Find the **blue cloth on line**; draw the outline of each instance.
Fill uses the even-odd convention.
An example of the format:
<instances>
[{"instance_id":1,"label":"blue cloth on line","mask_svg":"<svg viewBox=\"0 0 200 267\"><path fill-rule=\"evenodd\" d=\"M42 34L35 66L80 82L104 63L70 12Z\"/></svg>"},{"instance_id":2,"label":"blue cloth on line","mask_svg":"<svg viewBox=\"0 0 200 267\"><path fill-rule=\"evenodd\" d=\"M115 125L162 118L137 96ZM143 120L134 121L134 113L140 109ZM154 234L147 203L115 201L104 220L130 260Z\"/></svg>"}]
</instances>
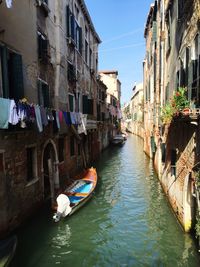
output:
<instances>
[{"instance_id":1,"label":"blue cloth on line","mask_svg":"<svg viewBox=\"0 0 200 267\"><path fill-rule=\"evenodd\" d=\"M41 116L40 107L37 105L34 106L35 109L36 121L39 132L42 132L43 130L42 120Z\"/></svg>"},{"instance_id":2,"label":"blue cloth on line","mask_svg":"<svg viewBox=\"0 0 200 267\"><path fill-rule=\"evenodd\" d=\"M0 128L3 129L8 129L8 124L10 111L10 107L11 101L10 99L0 98Z\"/></svg>"}]
</instances>

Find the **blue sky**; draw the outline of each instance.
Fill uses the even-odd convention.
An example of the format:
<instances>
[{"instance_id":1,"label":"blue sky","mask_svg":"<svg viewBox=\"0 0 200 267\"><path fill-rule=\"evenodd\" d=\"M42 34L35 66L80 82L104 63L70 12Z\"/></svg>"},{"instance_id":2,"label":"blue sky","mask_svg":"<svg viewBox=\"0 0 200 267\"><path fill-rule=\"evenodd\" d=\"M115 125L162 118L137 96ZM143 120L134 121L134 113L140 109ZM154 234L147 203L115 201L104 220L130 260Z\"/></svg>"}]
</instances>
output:
<instances>
[{"instance_id":1,"label":"blue sky","mask_svg":"<svg viewBox=\"0 0 200 267\"><path fill-rule=\"evenodd\" d=\"M118 70L119 74L119 79L121 82L122 96L121 103L129 101L132 95L132 89L135 83L140 83L143 79L143 71L142 64L145 53L145 48L144 29L150 5L154 0L85 0L85 2L96 30L102 41L99 47L99 70Z\"/></svg>"}]
</instances>

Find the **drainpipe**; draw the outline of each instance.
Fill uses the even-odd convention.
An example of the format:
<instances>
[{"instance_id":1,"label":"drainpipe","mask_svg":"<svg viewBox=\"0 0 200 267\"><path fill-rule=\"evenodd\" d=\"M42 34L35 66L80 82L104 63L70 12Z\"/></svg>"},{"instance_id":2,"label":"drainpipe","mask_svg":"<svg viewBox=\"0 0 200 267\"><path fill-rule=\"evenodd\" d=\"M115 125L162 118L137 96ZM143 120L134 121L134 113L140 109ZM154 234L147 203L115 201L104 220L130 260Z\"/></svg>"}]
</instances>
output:
<instances>
[{"instance_id":1,"label":"drainpipe","mask_svg":"<svg viewBox=\"0 0 200 267\"><path fill-rule=\"evenodd\" d=\"M55 13L56 17L55 30L55 39L56 57L56 68L55 83L54 100L55 109L58 109L59 105L58 104L59 91L60 79L60 65L61 61L60 50L60 26L59 24L60 20L60 16L59 9L60 11L59 5L60 7L59 1L55 1Z\"/></svg>"},{"instance_id":2,"label":"drainpipe","mask_svg":"<svg viewBox=\"0 0 200 267\"><path fill-rule=\"evenodd\" d=\"M162 60L161 61L161 73L160 90L160 106L163 107L164 101L164 43L163 36L162 36L165 29L165 1L163 0L161 0L162 6L162 20L161 37L161 50L160 55ZM162 164L160 159L159 164L158 170L159 174L159 177L163 176L162 175Z\"/></svg>"},{"instance_id":3,"label":"drainpipe","mask_svg":"<svg viewBox=\"0 0 200 267\"><path fill-rule=\"evenodd\" d=\"M162 57L161 66L161 79L160 88L161 92L160 97L161 101L160 103L162 108L163 104L163 100L164 94L163 95L164 83L164 41L162 38L161 43L161 59ZM165 29L165 2L164 0L160 0L162 1L162 25L161 32L163 33Z\"/></svg>"}]
</instances>

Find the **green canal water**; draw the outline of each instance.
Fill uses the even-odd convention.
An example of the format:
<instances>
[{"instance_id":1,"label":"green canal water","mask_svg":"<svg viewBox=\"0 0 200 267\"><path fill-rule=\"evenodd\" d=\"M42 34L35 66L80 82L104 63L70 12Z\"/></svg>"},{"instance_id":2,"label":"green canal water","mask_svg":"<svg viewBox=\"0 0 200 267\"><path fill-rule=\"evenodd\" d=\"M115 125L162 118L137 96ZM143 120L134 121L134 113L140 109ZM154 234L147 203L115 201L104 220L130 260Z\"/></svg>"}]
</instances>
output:
<instances>
[{"instance_id":1,"label":"green canal water","mask_svg":"<svg viewBox=\"0 0 200 267\"><path fill-rule=\"evenodd\" d=\"M102 155L100 159L94 164L97 169L99 177L98 187L93 197L85 206L70 217L64 219L57 224L52 221L52 215L50 210L46 209L37 214L18 234L18 248L12 266L16 267L52 267L57 266L68 267L77 267L82 266L86 267L133 266L168 266L172 267L179 266L200 266L200 257L195 246L194 240L187 234L183 233L182 229L172 212L152 167L152 163L143 151L143 143L140 138L133 136L129 136L127 141L123 147L116 147L107 149Z\"/></svg>"}]
</instances>

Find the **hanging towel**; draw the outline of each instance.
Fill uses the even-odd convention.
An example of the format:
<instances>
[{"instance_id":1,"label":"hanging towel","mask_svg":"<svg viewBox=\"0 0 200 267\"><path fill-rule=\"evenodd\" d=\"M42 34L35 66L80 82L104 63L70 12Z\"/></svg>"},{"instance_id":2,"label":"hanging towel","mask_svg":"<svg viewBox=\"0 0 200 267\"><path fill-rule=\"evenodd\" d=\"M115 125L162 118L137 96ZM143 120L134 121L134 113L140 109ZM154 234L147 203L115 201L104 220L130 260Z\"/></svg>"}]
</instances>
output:
<instances>
[{"instance_id":1,"label":"hanging towel","mask_svg":"<svg viewBox=\"0 0 200 267\"><path fill-rule=\"evenodd\" d=\"M59 117L59 113L60 112L56 111L56 120L58 129L60 129L60 124Z\"/></svg>"},{"instance_id":2,"label":"hanging towel","mask_svg":"<svg viewBox=\"0 0 200 267\"><path fill-rule=\"evenodd\" d=\"M72 123L71 119L70 112L67 112L68 124L71 125Z\"/></svg>"},{"instance_id":3,"label":"hanging towel","mask_svg":"<svg viewBox=\"0 0 200 267\"><path fill-rule=\"evenodd\" d=\"M39 132L42 132L43 130L42 119L41 118L40 107L37 105L35 105L34 108L35 108L35 112L37 125Z\"/></svg>"},{"instance_id":4,"label":"hanging towel","mask_svg":"<svg viewBox=\"0 0 200 267\"><path fill-rule=\"evenodd\" d=\"M79 134L84 133L86 136L87 134L86 126L87 124L87 114L81 114L81 123L82 124L78 125L78 132Z\"/></svg>"},{"instance_id":5,"label":"hanging towel","mask_svg":"<svg viewBox=\"0 0 200 267\"><path fill-rule=\"evenodd\" d=\"M71 123L74 124L76 124L76 117L75 112L70 112Z\"/></svg>"},{"instance_id":6,"label":"hanging towel","mask_svg":"<svg viewBox=\"0 0 200 267\"><path fill-rule=\"evenodd\" d=\"M19 117L17 111L17 106L14 100L11 100L10 104L9 117L9 123L13 125L16 125L19 121Z\"/></svg>"},{"instance_id":7,"label":"hanging towel","mask_svg":"<svg viewBox=\"0 0 200 267\"><path fill-rule=\"evenodd\" d=\"M41 105L40 110L42 123L45 127L46 126L48 125L48 121L46 111L44 107L42 106Z\"/></svg>"},{"instance_id":8,"label":"hanging towel","mask_svg":"<svg viewBox=\"0 0 200 267\"><path fill-rule=\"evenodd\" d=\"M12 0L6 0L6 2L7 8L11 8L12 6Z\"/></svg>"},{"instance_id":9,"label":"hanging towel","mask_svg":"<svg viewBox=\"0 0 200 267\"><path fill-rule=\"evenodd\" d=\"M62 123L63 117L63 112L61 111L59 111L59 119L60 123Z\"/></svg>"},{"instance_id":10,"label":"hanging towel","mask_svg":"<svg viewBox=\"0 0 200 267\"><path fill-rule=\"evenodd\" d=\"M3 98L0 98L0 128L3 129L8 129L9 116L10 108L11 100Z\"/></svg>"},{"instance_id":11,"label":"hanging towel","mask_svg":"<svg viewBox=\"0 0 200 267\"><path fill-rule=\"evenodd\" d=\"M63 111L63 115L66 123L67 125L71 125L71 121L69 112L67 112Z\"/></svg>"}]
</instances>

